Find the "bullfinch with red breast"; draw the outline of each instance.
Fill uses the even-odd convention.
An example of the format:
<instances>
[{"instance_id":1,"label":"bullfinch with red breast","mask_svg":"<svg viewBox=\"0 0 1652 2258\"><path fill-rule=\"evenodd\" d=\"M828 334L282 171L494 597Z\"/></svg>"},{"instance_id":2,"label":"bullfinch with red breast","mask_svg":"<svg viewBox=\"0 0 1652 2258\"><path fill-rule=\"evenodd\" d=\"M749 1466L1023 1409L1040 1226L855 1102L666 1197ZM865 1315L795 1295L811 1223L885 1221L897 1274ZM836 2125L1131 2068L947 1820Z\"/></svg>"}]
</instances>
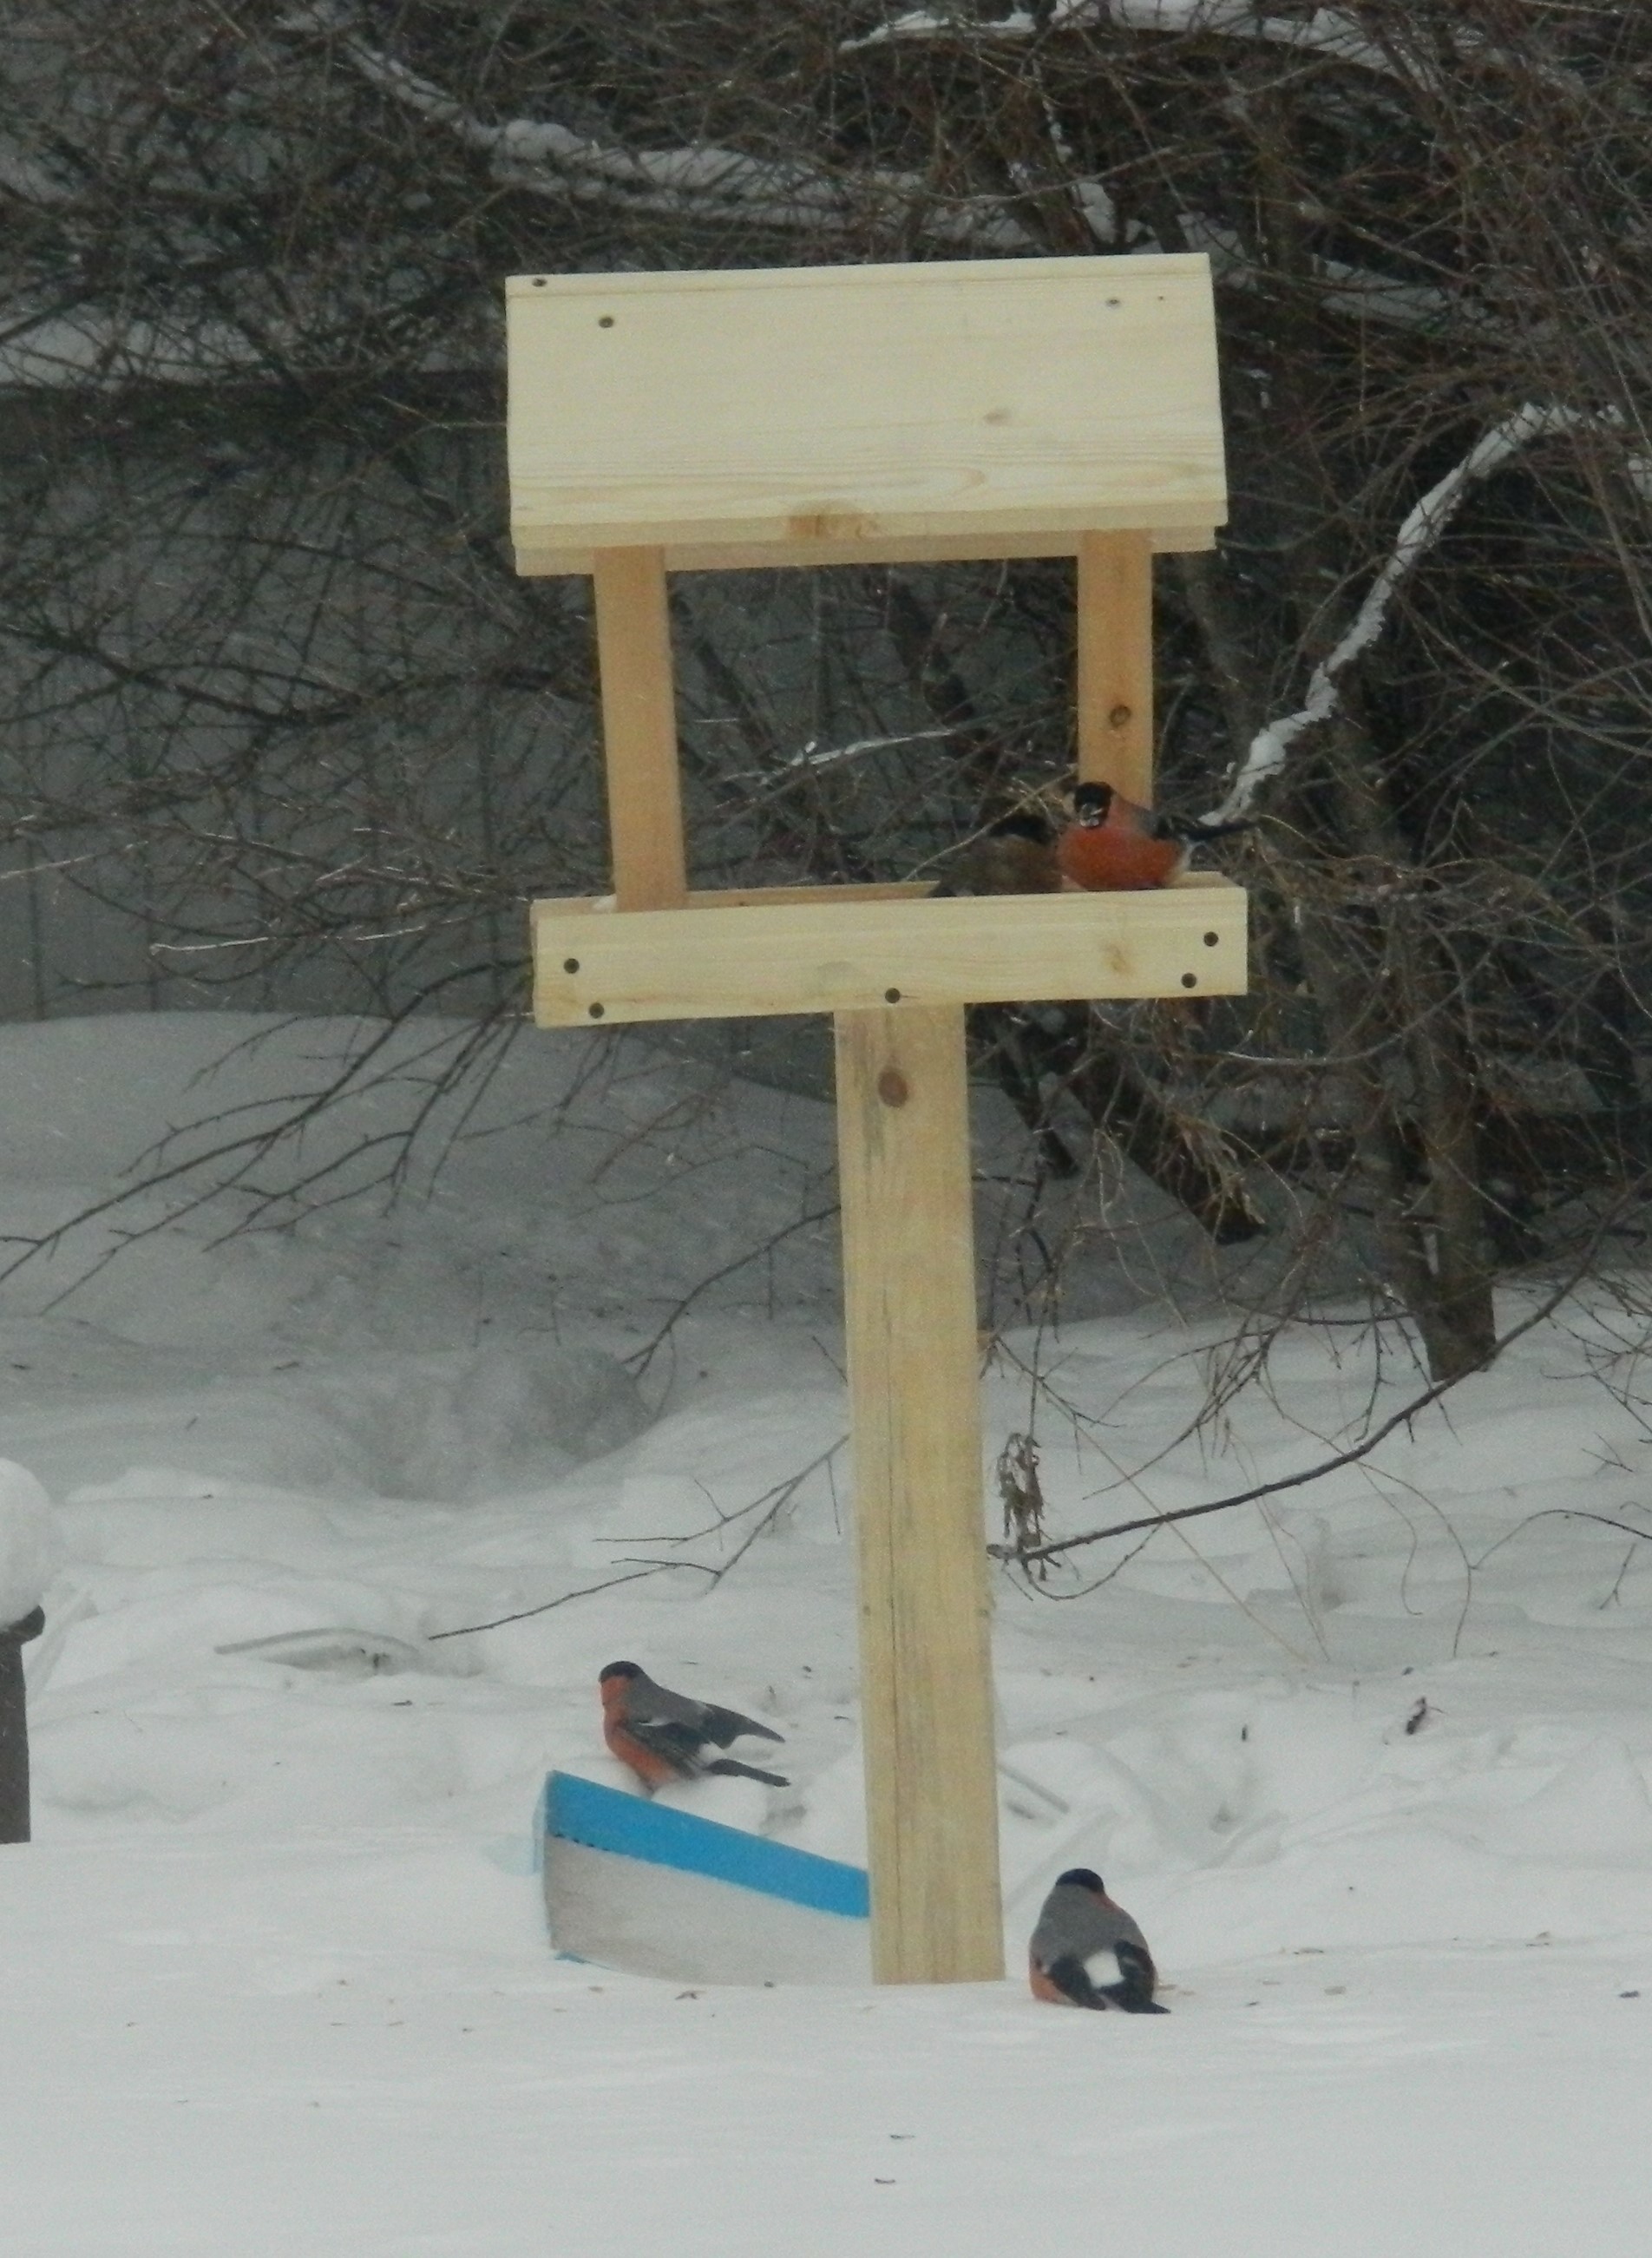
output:
<instances>
[{"instance_id":1,"label":"bullfinch with red breast","mask_svg":"<svg viewBox=\"0 0 1652 2258\"><path fill-rule=\"evenodd\" d=\"M751 1779L772 1786L789 1786L787 1779L726 1757L707 1760L704 1750L712 1744L723 1749L745 1734L778 1742L784 1736L734 1711L675 1693L654 1682L635 1662L620 1661L608 1665L599 1675L604 1738L610 1751L631 1769L651 1792L670 1780L691 1779L708 1775L730 1775Z\"/></svg>"},{"instance_id":2,"label":"bullfinch with red breast","mask_svg":"<svg viewBox=\"0 0 1652 2258\"><path fill-rule=\"evenodd\" d=\"M1100 1877L1089 1869L1072 1869L1060 1875L1046 1898L1030 1943L1029 1967L1031 1987L1036 1998L1051 2003L1138 2013L1167 2013L1154 1999L1158 1975L1143 1933L1134 1920L1108 1896Z\"/></svg>"},{"instance_id":3,"label":"bullfinch with red breast","mask_svg":"<svg viewBox=\"0 0 1652 2258\"><path fill-rule=\"evenodd\" d=\"M1073 793L1074 819L1057 841L1054 858L1067 889L1091 891L1144 890L1168 885L1185 870L1193 847L1251 827L1247 822L1180 821L1134 803L1105 783L1078 784Z\"/></svg>"}]
</instances>

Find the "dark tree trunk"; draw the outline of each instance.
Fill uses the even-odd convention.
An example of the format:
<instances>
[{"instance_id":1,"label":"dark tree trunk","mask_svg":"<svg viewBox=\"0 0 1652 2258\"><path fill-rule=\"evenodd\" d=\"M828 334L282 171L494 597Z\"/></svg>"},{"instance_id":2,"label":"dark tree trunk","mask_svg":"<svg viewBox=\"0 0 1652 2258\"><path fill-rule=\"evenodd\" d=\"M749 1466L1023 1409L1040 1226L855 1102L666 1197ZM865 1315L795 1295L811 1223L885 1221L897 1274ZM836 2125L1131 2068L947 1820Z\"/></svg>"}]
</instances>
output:
<instances>
[{"instance_id":1,"label":"dark tree trunk","mask_svg":"<svg viewBox=\"0 0 1652 2258\"><path fill-rule=\"evenodd\" d=\"M30 1781L25 1682L21 1645L39 1636L46 1620L39 1608L0 1631L0 1843L25 1843L31 1839Z\"/></svg>"}]
</instances>

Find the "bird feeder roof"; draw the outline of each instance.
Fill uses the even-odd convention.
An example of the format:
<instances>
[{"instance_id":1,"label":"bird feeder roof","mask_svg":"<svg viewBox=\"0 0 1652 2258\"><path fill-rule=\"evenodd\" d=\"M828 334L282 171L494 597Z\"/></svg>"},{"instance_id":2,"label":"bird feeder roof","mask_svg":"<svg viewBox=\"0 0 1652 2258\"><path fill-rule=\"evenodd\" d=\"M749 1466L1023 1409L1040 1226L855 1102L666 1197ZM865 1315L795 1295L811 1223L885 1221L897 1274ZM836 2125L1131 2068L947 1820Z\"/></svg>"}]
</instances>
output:
<instances>
[{"instance_id":1,"label":"bird feeder roof","mask_svg":"<svg viewBox=\"0 0 1652 2258\"><path fill-rule=\"evenodd\" d=\"M968 261L822 268L514 277L507 286L511 525L521 572L588 572L596 549L658 546L670 569L1072 554L1081 531L1146 531L1161 550L1207 547L1227 508L1209 261L1189 255Z\"/></svg>"}]
</instances>

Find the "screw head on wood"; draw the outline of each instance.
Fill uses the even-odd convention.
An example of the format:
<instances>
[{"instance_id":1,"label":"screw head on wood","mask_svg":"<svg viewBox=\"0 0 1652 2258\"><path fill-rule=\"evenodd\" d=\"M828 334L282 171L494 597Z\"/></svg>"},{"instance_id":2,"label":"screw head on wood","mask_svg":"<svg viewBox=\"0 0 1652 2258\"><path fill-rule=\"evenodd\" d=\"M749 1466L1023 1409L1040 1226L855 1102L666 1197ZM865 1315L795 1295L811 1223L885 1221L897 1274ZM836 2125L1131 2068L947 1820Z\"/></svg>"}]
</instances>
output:
<instances>
[{"instance_id":1,"label":"screw head on wood","mask_svg":"<svg viewBox=\"0 0 1652 2258\"><path fill-rule=\"evenodd\" d=\"M1110 726L1115 728L1121 728L1127 725L1133 717L1133 709L1126 703L1117 703L1110 710L1107 718Z\"/></svg>"},{"instance_id":2,"label":"screw head on wood","mask_svg":"<svg viewBox=\"0 0 1652 2258\"><path fill-rule=\"evenodd\" d=\"M594 1019L600 1019L605 1014L605 1006L599 1003L593 1003L588 1006L588 1016Z\"/></svg>"},{"instance_id":3,"label":"screw head on wood","mask_svg":"<svg viewBox=\"0 0 1652 2258\"><path fill-rule=\"evenodd\" d=\"M564 971L569 974L577 974L580 968L580 960L571 957L564 961Z\"/></svg>"},{"instance_id":4,"label":"screw head on wood","mask_svg":"<svg viewBox=\"0 0 1652 2258\"><path fill-rule=\"evenodd\" d=\"M1190 972L1182 974L1181 980L1181 983L1184 989L1194 989L1197 983L1197 976Z\"/></svg>"}]
</instances>

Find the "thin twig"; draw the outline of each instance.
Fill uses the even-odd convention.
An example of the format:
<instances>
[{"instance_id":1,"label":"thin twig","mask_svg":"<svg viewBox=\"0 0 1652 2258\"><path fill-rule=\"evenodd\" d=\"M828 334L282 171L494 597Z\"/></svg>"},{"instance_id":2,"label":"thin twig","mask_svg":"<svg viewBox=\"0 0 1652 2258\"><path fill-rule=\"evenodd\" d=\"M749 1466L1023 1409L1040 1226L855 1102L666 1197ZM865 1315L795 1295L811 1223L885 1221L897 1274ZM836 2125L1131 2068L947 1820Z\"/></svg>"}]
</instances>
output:
<instances>
[{"instance_id":1,"label":"thin twig","mask_svg":"<svg viewBox=\"0 0 1652 2258\"><path fill-rule=\"evenodd\" d=\"M998 1544L988 1546L991 1557L1025 1566L1032 1561L1056 1557L1109 1538L1159 1528L1255 1502L1261 1498L1305 1486L1365 1458L1396 1430L1411 1423L1423 1411L1475 1374L1462 1374L1432 1384L1384 1421L1357 1445L1308 1468L1259 1484L1225 1497L1191 1507L1158 1512L1024 1550ZM1547 1319L1576 1287L1577 1280L1570 1279L1497 1342L1495 1353L1499 1355L1521 1337Z\"/></svg>"}]
</instances>

